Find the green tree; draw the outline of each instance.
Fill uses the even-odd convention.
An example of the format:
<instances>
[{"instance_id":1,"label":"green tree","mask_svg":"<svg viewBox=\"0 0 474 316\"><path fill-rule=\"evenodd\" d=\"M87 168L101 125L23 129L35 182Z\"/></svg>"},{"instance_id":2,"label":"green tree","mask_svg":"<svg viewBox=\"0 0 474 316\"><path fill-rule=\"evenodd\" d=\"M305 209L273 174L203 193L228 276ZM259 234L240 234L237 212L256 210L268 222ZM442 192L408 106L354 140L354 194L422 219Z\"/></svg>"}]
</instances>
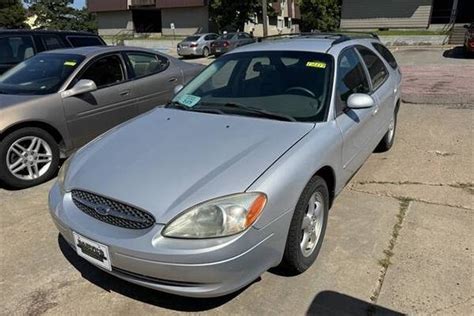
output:
<instances>
[{"instance_id":1,"label":"green tree","mask_svg":"<svg viewBox=\"0 0 474 316\"><path fill-rule=\"evenodd\" d=\"M341 11L341 0L298 0L301 12L301 22L300 26L302 31L309 31L313 30L326 31L333 31L339 28Z\"/></svg>"},{"instance_id":2,"label":"green tree","mask_svg":"<svg viewBox=\"0 0 474 316\"><path fill-rule=\"evenodd\" d=\"M252 16L257 13L261 15L262 9L262 4L261 0L209 0L209 12L210 20L217 28L219 32L226 31L234 31L239 30L243 31L245 23L250 21ZM270 5L271 0L268 1L270 15L273 11Z\"/></svg>"},{"instance_id":3,"label":"green tree","mask_svg":"<svg viewBox=\"0 0 474 316\"><path fill-rule=\"evenodd\" d=\"M25 22L27 17L26 14L26 10L23 6L20 0L12 0L4 2L4 1L0 2L0 28L29 28Z\"/></svg>"},{"instance_id":4,"label":"green tree","mask_svg":"<svg viewBox=\"0 0 474 316\"><path fill-rule=\"evenodd\" d=\"M90 14L86 9L81 9L79 10L72 7L73 1L71 0L28 0L27 2L31 4L30 11L37 15L37 18L35 22L36 27L47 29L67 30L84 31L90 31L92 32L97 30L95 15Z\"/></svg>"}]
</instances>

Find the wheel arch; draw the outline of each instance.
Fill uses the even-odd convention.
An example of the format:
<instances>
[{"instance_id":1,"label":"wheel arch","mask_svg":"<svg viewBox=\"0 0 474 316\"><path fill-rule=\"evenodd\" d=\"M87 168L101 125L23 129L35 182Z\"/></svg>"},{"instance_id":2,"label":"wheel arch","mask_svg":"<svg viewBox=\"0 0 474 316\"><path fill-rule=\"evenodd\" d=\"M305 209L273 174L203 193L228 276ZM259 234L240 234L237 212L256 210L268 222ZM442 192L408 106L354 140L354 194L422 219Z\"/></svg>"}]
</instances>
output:
<instances>
[{"instance_id":1,"label":"wheel arch","mask_svg":"<svg viewBox=\"0 0 474 316\"><path fill-rule=\"evenodd\" d=\"M331 208L335 197L336 179L335 172L333 168L327 165L321 168L314 174L312 178L316 176L318 176L322 178L326 183L328 187L329 195L329 208Z\"/></svg>"},{"instance_id":2,"label":"wheel arch","mask_svg":"<svg viewBox=\"0 0 474 316\"><path fill-rule=\"evenodd\" d=\"M8 135L20 129L30 127L34 127L39 128L49 133L55 140L59 146L62 151L65 147L64 136L54 127L47 123L39 121L25 121L13 125L4 130L0 135L0 141L4 139Z\"/></svg>"}]
</instances>

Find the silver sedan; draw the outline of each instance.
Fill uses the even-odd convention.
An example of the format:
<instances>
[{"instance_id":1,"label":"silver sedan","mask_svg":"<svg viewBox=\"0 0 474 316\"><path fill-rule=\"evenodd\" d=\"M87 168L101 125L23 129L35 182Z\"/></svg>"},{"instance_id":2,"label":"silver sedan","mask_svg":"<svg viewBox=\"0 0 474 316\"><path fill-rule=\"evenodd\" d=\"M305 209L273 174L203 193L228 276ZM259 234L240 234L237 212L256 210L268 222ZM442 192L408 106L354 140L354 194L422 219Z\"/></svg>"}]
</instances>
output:
<instances>
[{"instance_id":1,"label":"silver sedan","mask_svg":"<svg viewBox=\"0 0 474 316\"><path fill-rule=\"evenodd\" d=\"M315 261L323 242L331 203L374 150L386 151L393 145L400 97L400 75L394 56L374 37L360 38L320 33L260 43L239 48L218 59L181 90L165 108L158 108L105 134L80 150L64 164L49 196L51 215L61 235L79 255L110 274L140 285L167 292L188 296L205 297L225 295L246 286L269 268L282 264L295 274L306 271Z\"/></svg>"},{"instance_id":2,"label":"silver sedan","mask_svg":"<svg viewBox=\"0 0 474 316\"><path fill-rule=\"evenodd\" d=\"M197 34L190 36L186 37L184 40L177 44L177 51L178 55L183 57L194 56L199 56L208 57L211 52L211 46L214 41L218 39L219 35L212 33L207 33L203 34Z\"/></svg>"},{"instance_id":3,"label":"silver sedan","mask_svg":"<svg viewBox=\"0 0 474 316\"><path fill-rule=\"evenodd\" d=\"M0 77L0 179L10 187L23 188L38 184L49 179L57 173L59 157L66 157L74 150L111 128L168 101L172 97L175 86L186 83L201 70L203 66L185 63L175 58L149 50L127 47L84 47L82 48L58 50L41 53L21 63Z\"/></svg>"}]
</instances>

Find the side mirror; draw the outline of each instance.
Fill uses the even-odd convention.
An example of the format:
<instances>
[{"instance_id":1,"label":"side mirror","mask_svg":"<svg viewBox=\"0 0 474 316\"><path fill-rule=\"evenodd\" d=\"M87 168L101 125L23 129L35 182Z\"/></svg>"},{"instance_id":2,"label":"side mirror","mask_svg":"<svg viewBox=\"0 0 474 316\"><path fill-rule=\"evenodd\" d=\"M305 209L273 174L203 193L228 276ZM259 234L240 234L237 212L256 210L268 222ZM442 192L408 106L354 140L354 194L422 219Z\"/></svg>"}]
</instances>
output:
<instances>
[{"instance_id":1,"label":"side mirror","mask_svg":"<svg viewBox=\"0 0 474 316\"><path fill-rule=\"evenodd\" d=\"M174 95L178 94L184 87L184 86L180 84L180 85L175 86L174 89Z\"/></svg>"},{"instance_id":2,"label":"side mirror","mask_svg":"<svg viewBox=\"0 0 474 316\"><path fill-rule=\"evenodd\" d=\"M94 81L86 79L81 79L83 80L78 81L72 88L61 93L62 98L66 98L90 92L97 90L97 87Z\"/></svg>"},{"instance_id":3,"label":"side mirror","mask_svg":"<svg viewBox=\"0 0 474 316\"><path fill-rule=\"evenodd\" d=\"M366 94L359 93L355 93L355 94L350 95L347 101L347 106L352 109L358 109L369 108L375 106L375 102L373 98L370 95Z\"/></svg>"}]
</instances>

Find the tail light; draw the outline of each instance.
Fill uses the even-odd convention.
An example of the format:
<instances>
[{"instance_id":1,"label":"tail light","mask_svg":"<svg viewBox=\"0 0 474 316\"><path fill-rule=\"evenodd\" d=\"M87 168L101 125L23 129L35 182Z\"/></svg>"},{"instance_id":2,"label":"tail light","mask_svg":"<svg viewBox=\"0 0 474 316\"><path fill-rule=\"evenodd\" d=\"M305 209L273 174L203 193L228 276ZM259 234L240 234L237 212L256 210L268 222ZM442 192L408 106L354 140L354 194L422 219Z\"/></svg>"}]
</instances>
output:
<instances>
[{"instance_id":1,"label":"tail light","mask_svg":"<svg viewBox=\"0 0 474 316\"><path fill-rule=\"evenodd\" d=\"M194 43L193 43L189 46L192 48L194 48L198 46L198 44Z\"/></svg>"},{"instance_id":2,"label":"tail light","mask_svg":"<svg viewBox=\"0 0 474 316\"><path fill-rule=\"evenodd\" d=\"M227 47L231 44L230 43L226 41L226 42L223 43L224 48L225 47Z\"/></svg>"}]
</instances>

